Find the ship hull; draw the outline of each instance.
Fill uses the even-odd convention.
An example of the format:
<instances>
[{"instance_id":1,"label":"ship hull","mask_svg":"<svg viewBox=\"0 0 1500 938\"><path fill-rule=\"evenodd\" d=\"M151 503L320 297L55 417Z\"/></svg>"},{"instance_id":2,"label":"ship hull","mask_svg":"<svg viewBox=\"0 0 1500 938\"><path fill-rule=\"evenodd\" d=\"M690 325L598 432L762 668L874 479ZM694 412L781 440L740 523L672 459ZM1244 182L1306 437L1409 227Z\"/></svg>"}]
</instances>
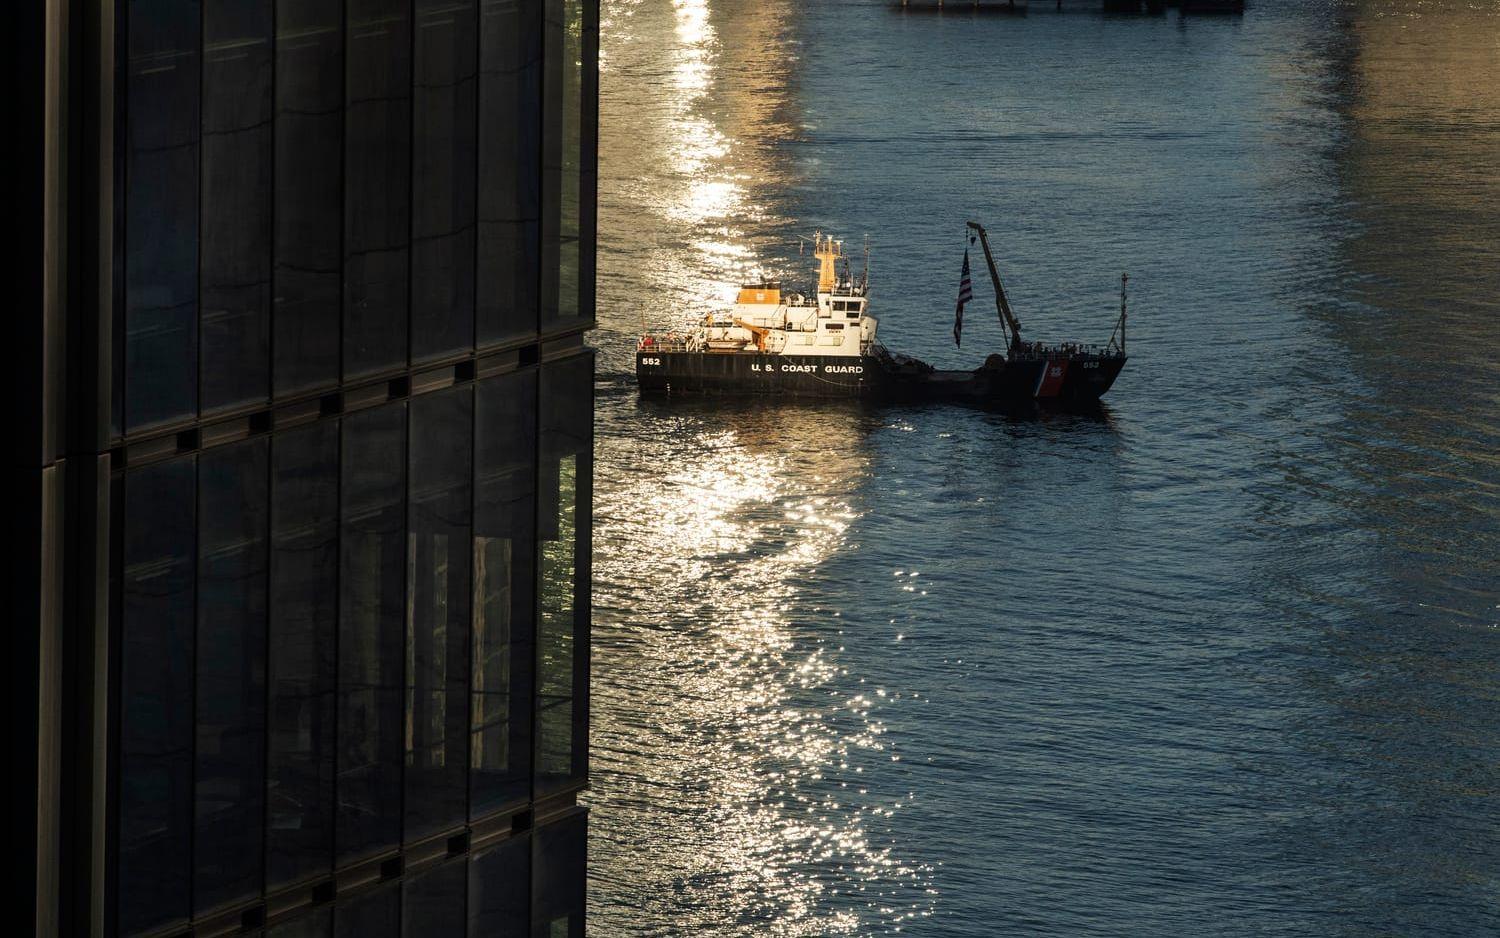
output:
<instances>
[{"instance_id":1,"label":"ship hull","mask_svg":"<svg viewBox=\"0 0 1500 938\"><path fill-rule=\"evenodd\" d=\"M636 362L638 383L642 393L673 394L759 394L801 397L876 397L883 385L885 371L880 360L872 356L800 356L735 352L643 352L637 354Z\"/></svg>"},{"instance_id":2,"label":"ship hull","mask_svg":"<svg viewBox=\"0 0 1500 938\"><path fill-rule=\"evenodd\" d=\"M941 371L906 368L880 356L801 356L738 352L665 352L646 350L636 353L637 378L641 393L673 395L753 395L820 398L854 398L902 402L949 401L982 404L1007 404L1029 402L1076 404L1095 403L1107 392L1125 364L1124 357L1076 356L1007 361L997 355L974 371Z\"/></svg>"}]
</instances>

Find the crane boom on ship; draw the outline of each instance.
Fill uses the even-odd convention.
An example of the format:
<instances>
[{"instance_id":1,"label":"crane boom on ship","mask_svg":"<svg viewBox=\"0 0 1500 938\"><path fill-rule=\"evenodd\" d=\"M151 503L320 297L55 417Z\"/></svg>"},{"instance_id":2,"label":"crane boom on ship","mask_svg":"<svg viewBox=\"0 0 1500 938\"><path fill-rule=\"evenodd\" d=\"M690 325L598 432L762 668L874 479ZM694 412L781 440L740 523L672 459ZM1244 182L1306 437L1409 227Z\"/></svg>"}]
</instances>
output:
<instances>
[{"instance_id":1,"label":"crane boom on ship","mask_svg":"<svg viewBox=\"0 0 1500 938\"><path fill-rule=\"evenodd\" d=\"M1010 336L1010 346L1015 349L1020 343L1020 324L1013 312L988 243L986 229L979 223L971 220L967 222L967 227L976 233L981 243L994 288L997 309L1002 326L1008 329Z\"/></svg>"}]
</instances>

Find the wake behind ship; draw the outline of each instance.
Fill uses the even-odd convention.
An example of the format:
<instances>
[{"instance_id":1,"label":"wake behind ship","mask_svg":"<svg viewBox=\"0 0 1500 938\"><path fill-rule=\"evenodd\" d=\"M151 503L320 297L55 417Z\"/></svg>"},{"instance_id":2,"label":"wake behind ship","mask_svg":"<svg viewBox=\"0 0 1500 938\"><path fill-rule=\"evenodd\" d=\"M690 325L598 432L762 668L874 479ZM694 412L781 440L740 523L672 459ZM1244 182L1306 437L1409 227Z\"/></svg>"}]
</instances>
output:
<instances>
[{"instance_id":1,"label":"wake behind ship","mask_svg":"<svg viewBox=\"0 0 1500 938\"><path fill-rule=\"evenodd\" d=\"M815 294L784 291L781 281L769 280L742 285L732 311L706 315L692 330L643 334L638 341L635 370L642 394L756 394L813 397L851 397L896 401L952 400L999 404L1029 401L1094 404L1109 389L1125 364L1125 291L1115 332L1106 346L1050 345L1020 339L1020 323L1011 310L982 226L970 221L969 228L983 244L1008 345L1004 354L992 354L973 371L939 371L922 361L887 350L877 339L878 320L870 314L868 255L862 276L851 275L840 242L818 232L813 241L820 272ZM958 339L964 302L970 297L967 251L954 337Z\"/></svg>"}]
</instances>

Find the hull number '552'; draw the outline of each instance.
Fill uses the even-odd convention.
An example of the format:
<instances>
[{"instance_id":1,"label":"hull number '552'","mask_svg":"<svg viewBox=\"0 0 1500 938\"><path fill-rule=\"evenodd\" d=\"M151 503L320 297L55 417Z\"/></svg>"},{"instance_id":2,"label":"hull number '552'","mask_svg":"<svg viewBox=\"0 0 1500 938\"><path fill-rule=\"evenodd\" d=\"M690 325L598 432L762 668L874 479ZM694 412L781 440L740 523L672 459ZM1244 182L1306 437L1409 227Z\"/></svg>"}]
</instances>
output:
<instances>
[{"instance_id":1,"label":"hull number '552'","mask_svg":"<svg viewBox=\"0 0 1500 938\"><path fill-rule=\"evenodd\" d=\"M662 363L662 359L655 357L642 357L640 360L642 365L653 366L660 366Z\"/></svg>"}]
</instances>

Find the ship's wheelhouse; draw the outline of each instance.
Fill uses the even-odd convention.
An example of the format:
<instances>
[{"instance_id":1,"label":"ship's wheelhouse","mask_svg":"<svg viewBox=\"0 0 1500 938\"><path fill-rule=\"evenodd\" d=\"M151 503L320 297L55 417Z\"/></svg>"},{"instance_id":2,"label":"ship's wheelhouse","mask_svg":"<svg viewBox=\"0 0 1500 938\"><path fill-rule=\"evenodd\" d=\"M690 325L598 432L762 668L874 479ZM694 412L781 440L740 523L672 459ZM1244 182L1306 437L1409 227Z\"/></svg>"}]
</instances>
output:
<instances>
[{"instance_id":1,"label":"ship's wheelhouse","mask_svg":"<svg viewBox=\"0 0 1500 938\"><path fill-rule=\"evenodd\" d=\"M857 357L871 352L878 323L868 312L867 278L854 278L845 271L842 277L835 272L835 261L842 257L841 243L819 235L816 240L820 271L817 292L810 296L783 291L780 280L762 279L740 285L732 311L708 314L701 320L697 335L679 339L688 349L724 353L743 352L777 354Z\"/></svg>"}]
</instances>

